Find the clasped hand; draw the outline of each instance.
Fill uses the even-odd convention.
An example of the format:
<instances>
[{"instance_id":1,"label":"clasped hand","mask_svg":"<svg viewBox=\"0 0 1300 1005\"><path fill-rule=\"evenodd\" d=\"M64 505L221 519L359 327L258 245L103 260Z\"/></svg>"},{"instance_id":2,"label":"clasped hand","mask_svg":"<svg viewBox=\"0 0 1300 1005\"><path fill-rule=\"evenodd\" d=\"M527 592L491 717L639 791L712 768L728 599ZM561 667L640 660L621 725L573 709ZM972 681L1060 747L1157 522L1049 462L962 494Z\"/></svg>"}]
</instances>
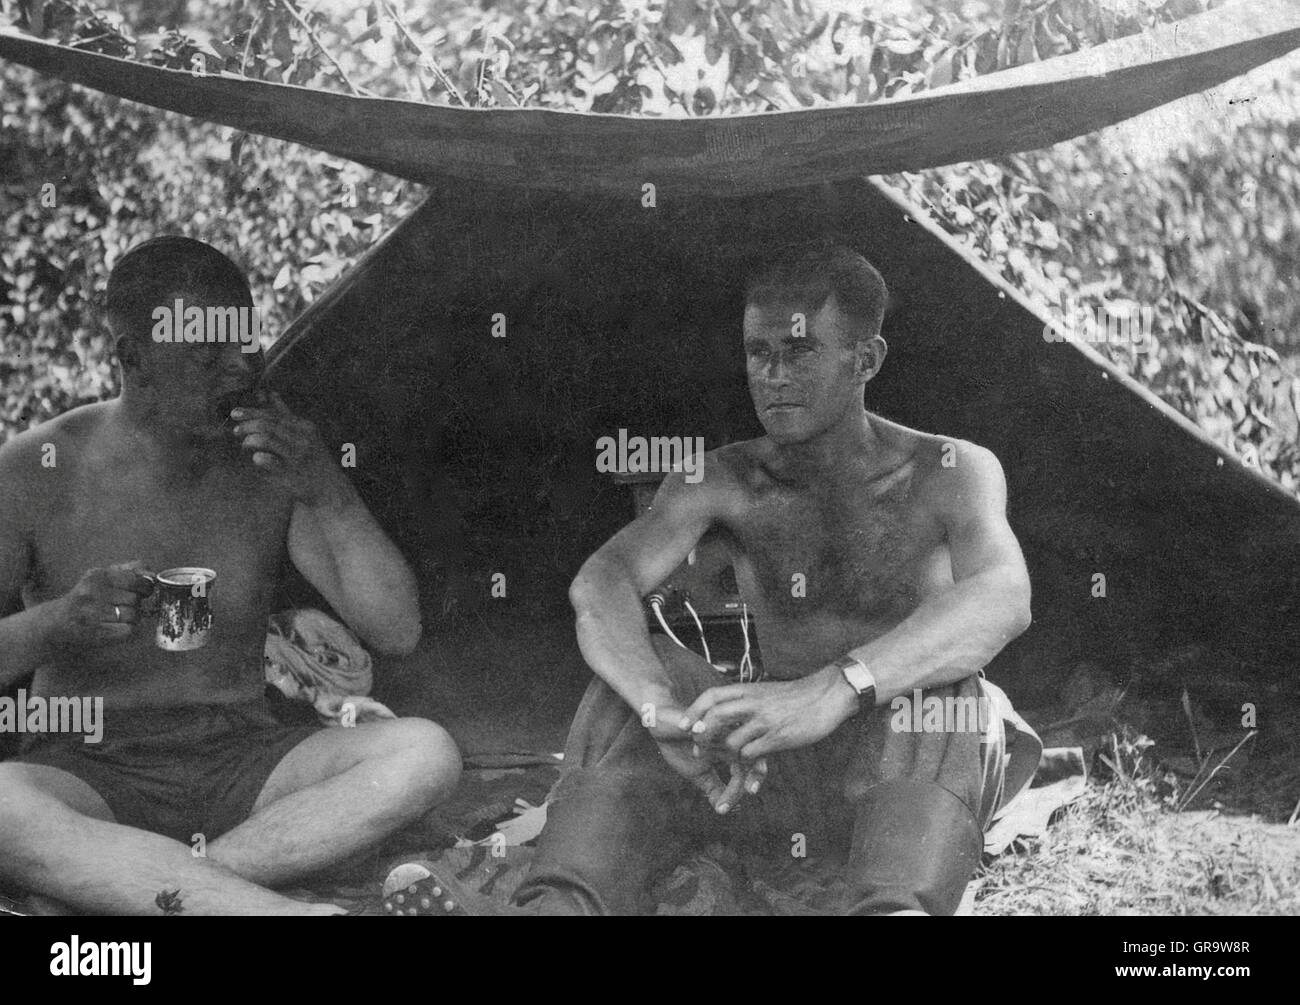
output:
<instances>
[{"instance_id":1,"label":"clasped hand","mask_svg":"<svg viewBox=\"0 0 1300 1005\"><path fill-rule=\"evenodd\" d=\"M767 774L767 755L812 745L830 734L847 716L845 684L836 676L820 673L796 680L726 685L705 690L688 708L660 707L649 729L666 761L700 790L719 814L729 812L745 794L757 795ZM729 772L725 782L719 771L724 768Z\"/></svg>"}]
</instances>

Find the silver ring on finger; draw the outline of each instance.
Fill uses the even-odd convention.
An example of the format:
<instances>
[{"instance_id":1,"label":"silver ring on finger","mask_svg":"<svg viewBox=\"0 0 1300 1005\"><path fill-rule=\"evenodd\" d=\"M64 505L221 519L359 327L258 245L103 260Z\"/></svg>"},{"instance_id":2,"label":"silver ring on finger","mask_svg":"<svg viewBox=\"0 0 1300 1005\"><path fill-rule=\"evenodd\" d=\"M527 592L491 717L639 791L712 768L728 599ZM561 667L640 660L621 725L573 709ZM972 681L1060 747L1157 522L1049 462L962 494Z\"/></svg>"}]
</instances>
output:
<instances>
[{"instance_id":1,"label":"silver ring on finger","mask_svg":"<svg viewBox=\"0 0 1300 1005\"><path fill-rule=\"evenodd\" d=\"M121 614L119 605L114 605L115 622L121 622Z\"/></svg>"}]
</instances>

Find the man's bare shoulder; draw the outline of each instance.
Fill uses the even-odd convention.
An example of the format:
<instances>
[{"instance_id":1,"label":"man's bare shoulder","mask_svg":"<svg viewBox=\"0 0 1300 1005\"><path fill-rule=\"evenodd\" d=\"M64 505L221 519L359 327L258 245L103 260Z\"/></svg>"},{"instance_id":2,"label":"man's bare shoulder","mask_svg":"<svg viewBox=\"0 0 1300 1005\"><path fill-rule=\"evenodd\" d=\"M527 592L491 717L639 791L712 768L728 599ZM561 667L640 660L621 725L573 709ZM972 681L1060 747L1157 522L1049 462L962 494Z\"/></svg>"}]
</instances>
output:
<instances>
[{"instance_id":1,"label":"man's bare shoulder","mask_svg":"<svg viewBox=\"0 0 1300 1005\"><path fill-rule=\"evenodd\" d=\"M72 443L84 440L98 431L106 420L113 406L113 401L101 401L75 407L12 437L0 450L6 453L16 449L20 451L30 449L32 444L55 443Z\"/></svg>"},{"instance_id":2,"label":"man's bare shoulder","mask_svg":"<svg viewBox=\"0 0 1300 1005\"><path fill-rule=\"evenodd\" d=\"M921 497L933 499L938 509L954 517L981 506L991 497L1002 497L1005 493L1005 481L1001 463L990 449L965 439L922 431L889 422L886 427L896 449L910 457L914 467L914 485Z\"/></svg>"},{"instance_id":3,"label":"man's bare shoulder","mask_svg":"<svg viewBox=\"0 0 1300 1005\"><path fill-rule=\"evenodd\" d=\"M88 441L102 426L109 412L112 402L99 402L76 407L15 436L0 447L0 482L25 486L35 477L46 477L59 471L61 464L66 465L76 454L76 447Z\"/></svg>"},{"instance_id":4,"label":"man's bare shoulder","mask_svg":"<svg viewBox=\"0 0 1300 1005\"><path fill-rule=\"evenodd\" d=\"M753 472L759 467L751 452L751 444L758 441L747 441L727 445L705 453L697 469L692 472L676 471L665 478L655 500L655 509L679 516L704 517L711 520L724 516L742 504L747 495Z\"/></svg>"},{"instance_id":5,"label":"man's bare shoulder","mask_svg":"<svg viewBox=\"0 0 1300 1005\"><path fill-rule=\"evenodd\" d=\"M705 480L721 500L736 502L747 500L770 479L766 472L768 459L775 446L765 436L754 439L736 442L716 449L705 455Z\"/></svg>"},{"instance_id":6,"label":"man's bare shoulder","mask_svg":"<svg viewBox=\"0 0 1300 1005\"><path fill-rule=\"evenodd\" d=\"M87 441L104 420L106 402L78 407L16 435L0 446L0 518L7 524L10 533L29 534L40 516L63 491L66 475L78 455L77 447Z\"/></svg>"}]
</instances>

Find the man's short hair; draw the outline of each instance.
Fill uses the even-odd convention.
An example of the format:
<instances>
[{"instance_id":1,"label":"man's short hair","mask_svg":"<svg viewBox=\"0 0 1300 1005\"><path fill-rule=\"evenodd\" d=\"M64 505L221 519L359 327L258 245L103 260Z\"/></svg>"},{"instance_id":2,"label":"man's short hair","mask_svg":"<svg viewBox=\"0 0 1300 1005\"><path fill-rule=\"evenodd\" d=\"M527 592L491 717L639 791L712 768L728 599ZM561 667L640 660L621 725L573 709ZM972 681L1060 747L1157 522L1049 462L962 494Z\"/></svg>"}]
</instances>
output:
<instances>
[{"instance_id":1,"label":"man's short hair","mask_svg":"<svg viewBox=\"0 0 1300 1005\"><path fill-rule=\"evenodd\" d=\"M880 335L888 294L883 278L865 257L845 246L825 241L793 247L766 263L752 275L746 287L746 303L763 307L792 302L803 304L811 311L819 310L833 294L839 308L852 323L857 343Z\"/></svg>"},{"instance_id":2,"label":"man's short hair","mask_svg":"<svg viewBox=\"0 0 1300 1005\"><path fill-rule=\"evenodd\" d=\"M222 305L252 307L251 292L245 275L233 261L217 249L201 241L177 235L148 239L130 249L114 266L108 280L106 296L106 314L111 328L119 344L128 339L141 348L150 342L154 309L161 306L170 307L175 299L187 293L205 296Z\"/></svg>"}]
</instances>

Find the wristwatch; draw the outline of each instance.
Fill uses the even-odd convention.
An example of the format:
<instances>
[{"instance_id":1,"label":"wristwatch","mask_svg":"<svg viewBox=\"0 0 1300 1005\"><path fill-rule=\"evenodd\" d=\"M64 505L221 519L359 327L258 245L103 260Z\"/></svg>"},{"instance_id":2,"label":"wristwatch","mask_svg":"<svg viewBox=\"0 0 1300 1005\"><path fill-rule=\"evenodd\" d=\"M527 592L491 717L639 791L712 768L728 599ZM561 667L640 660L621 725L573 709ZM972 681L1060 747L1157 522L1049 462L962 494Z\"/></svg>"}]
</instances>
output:
<instances>
[{"instance_id":1,"label":"wristwatch","mask_svg":"<svg viewBox=\"0 0 1300 1005\"><path fill-rule=\"evenodd\" d=\"M867 712L875 708L876 702L876 681L868 667L860 660L851 656L846 656L832 664L838 669L845 680L857 694L859 699L859 712Z\"/></svg>"}]
</instances>

